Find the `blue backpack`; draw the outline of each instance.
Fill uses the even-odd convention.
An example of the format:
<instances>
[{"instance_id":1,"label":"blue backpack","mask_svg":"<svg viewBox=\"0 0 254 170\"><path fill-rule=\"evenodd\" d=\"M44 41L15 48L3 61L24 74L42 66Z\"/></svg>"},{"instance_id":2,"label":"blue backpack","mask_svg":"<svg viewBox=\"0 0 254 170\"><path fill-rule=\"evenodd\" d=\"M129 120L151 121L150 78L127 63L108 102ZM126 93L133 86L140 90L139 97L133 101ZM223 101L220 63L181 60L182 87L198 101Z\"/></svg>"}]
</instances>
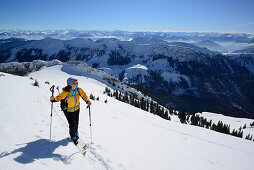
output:
<instances>
[{"instance_id":1,"label":"blue backpack","mask_svg":"<svg viewBox=\"0 0 254 170\"><path fill-rule=\"evenodd\" d=\"M60 101L60 105L61 109L63 112L67 110L68 109L68 105L67 100L70 95L69 92L66 97L67 98L65 98ZM80 94L79 88L78 87L77 89L79 96Z\"/></svg>"}]
</instances>

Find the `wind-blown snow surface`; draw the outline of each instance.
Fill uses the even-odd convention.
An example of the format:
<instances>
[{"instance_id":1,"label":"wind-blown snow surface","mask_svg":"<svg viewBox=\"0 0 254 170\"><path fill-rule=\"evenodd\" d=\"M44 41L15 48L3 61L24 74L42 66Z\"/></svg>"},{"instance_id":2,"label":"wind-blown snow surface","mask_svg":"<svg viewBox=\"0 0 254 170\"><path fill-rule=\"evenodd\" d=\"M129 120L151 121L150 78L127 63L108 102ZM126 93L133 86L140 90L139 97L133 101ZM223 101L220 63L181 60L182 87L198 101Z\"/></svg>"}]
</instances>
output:
<instances>
[{"instance_id":1,"label":"wind-blown snow surface","mask_svg":"<svg viewBox=\"0 0 254 170\"><path fill-rule=\"evenodd\" d=\"M191 169L195 170L200 169L224 169L237 170L241 169L250 170L254 168L251 163L254 159L254 143L251 141L219 133L202 128L178 123L179 122L164 120L156 116L127 104L121 102L107 96L103 92L106 86L96 80L86 77L74 75L70 75L62 71L62 64L50 67L46 67L25 77L14 76L6 73L0 73L6 76L0 76L1 91L0 114L1 114L0 135L2 140L0 140L0 169L70 169L128 169L132 170L149 169L154 170L179 169ZM50 93L49 89L52 84L59 85L61 88L66 85L66 79L71 76L79 79L79 86L84 89L88 96L91 92L94 96L100 97L100 101L94 101L91 108L92 120L93 144L90 144L86 157L83 157L75 146L66 139L68 135L68 127L66 119L60 109L59 103L54 103L53 116L52 137L53 141L49 141L50 113L51 104L49 100ZM90 141L90 133L88 111L85 107L85 101L81 105L79 130L81 139L89 143ZM31 86L34 81L29 78L32 77L38 80L40 87ZM103 103L106 98L109 103ZM44 84L48 80L51 84Z\"/></svg>"}]
</instances>

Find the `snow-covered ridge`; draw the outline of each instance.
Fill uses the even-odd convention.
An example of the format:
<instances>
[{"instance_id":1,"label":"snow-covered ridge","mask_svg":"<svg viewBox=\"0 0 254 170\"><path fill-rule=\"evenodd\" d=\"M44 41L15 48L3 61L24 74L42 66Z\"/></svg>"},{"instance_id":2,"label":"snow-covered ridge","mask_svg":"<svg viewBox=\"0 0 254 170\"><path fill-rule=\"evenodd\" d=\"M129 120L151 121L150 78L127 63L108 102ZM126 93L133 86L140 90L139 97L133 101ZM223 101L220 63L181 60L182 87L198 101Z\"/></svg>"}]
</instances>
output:
<instances>
[{"instance_id":1,"label":"snow-covered ridge","mask_svg":"<svg viewBox=\"0 0 254 170\"><path fill-rule=\"evenodd\" d=\"M137 44L131 41L121 41L114 39L100 39L96 41L91 40L87 39L78 38L70 40L64 40L49 38L45 38L45 39L33 41L30 43L11 49L11 56L4 62L20 61L18 56L22 54L24 50L27 51L31 50L30 55L35 59L45 58L45 60L51 60L56 58L62 57L63 53L64 52L69 55L68 58L72 60L76 60L78 56L82 56L79 60L83 60L86 58L81 58L86 54L92 57L95 57L99 55L108 55L113 51L122 55L132 56L131 55L137 56L154 55L162 55L169 56L182 61L189 60L196 60L197 52L191 48L187 48L182 46L171 45L166 42L151 42L147 45L143 45ZM35 52L34 50L41 50L42 53Z\"/></svg>"},{"instance_id":2,"label":"snow-covered ridge","mask_svg":"<svg viewBox=\"0 0 254 170\"><path fill-rule=\"evenodd\" d=\"M182 124L173 120L169 121L164 120L159 117L109 97L103 93L106 85L82 73L78 76L75 69L71 70L72 65L63 65L59 64L43 67L40 70L23 77L16 76L0 72L5 76L0 76L0 81L2 92L2 96L5 100L0 102L0 112L3 116L0 126L0 136L6 140L0 140L0 164L2 169L18 169L22 170L31 169L52 169L61 168L62 170L77 169L87 169L92 170L101 169L138 170L142 169L153 170L159 170L170 169L179 170L183 169L196 170L204 169L204 167L221 170L227 169L234 170L242 169L249 170L253 169L251 162L253 160L254 150L253 141L250 141L219 133L203 128ZM49 89L53 84L62 87L66 85L66 79L73 76L79 80L79 86L84 89L87 94L91 94L101 97L99 101L92 101L91 112L92 116L93 144L89 144L89 148L86 157L82 156L74 145L67 140L68 132L68 125L65 117L60 108L59 103L54 103L53 108L53 126L52 137L53 141L49 141L50 113L51 104L49 100L51 93ZM80 138L89 143L90 139L90 135L88 111L84 102L81 105L79 130ZM37 79L40 85L39 87L32 86L33 81L30 77ZM74 64L82 69L81 65L77 62ZM43 83L46 81L50 82L50 85ZM59 93L55 91L55 96ZM103 102L107 99L107 103Z\"/></svg>"},{"instance_id":3,"label":"snow-covered ridge","mask_svg":"<svg viewBox=\"0 0 254 170\"><path fill-rule=\"evenodd\" d=\"M31 62L17 63L19 62L1 63L0 64L0 72L10 73L11 74L23 76L27 75L33 72L39 71L41 69L45 67L51 67L55 65L59 65L64 72L77 75L91 77L106 84L107 84L113 88L111 84L108 84L114 82L116 86L117 90L123 93L127 92L131 93L135 93L139 99L140 98L143 97L147 99L148 97L139 92L135 89L130 87L123 83L122 83L116 78L110 75L103 71L103 69L98 69L90 67L89 65L84 62L80 61L74 61L62 62L58 60L46 61L38 60Z\"/></svg>"},{"instance_id":4,"label":"snow-covered ridge","mask_svg":"<svg viewBox=\"0 0 254 170\"><path fill-rule=\"evenodd\" d=\"M41 68L45 66L49 66L53 65L62 64L62 62L58 60L54 60L46 62L46 61L39 60L35 60L32 62L25 62L21 63L17 62L4 63L0 63L0 71L3 72L12 74L17 75L23 76L28 74L29 73L40 70Z\"/></svg>"}]
</instances>

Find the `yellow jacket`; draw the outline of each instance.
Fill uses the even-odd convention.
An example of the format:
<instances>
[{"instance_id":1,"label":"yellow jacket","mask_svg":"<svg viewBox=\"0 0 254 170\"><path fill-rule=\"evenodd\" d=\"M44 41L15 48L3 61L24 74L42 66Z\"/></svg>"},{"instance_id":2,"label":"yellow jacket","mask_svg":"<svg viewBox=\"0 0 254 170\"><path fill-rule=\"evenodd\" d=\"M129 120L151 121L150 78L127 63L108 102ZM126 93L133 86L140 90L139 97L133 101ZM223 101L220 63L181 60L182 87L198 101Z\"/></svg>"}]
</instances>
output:
<instances>
[{"instance_id":1,"label":"yellow jacket","mask_svg":"<svg viewBox=\"0 0 254 170\"><path fill-rule=\"evenodd\" d=\"M78 90L76 90L76 94L74 95L73 96L71 91L67 92L69 91L63 91L62 93L55 97L55 101L59 101L66 98L68 94L67 103L68 103L67 112L74 112L80 108L80 96L81 96L84 101L89 102L90 102L90 101L87 96L85 92L80 88L79 89L78 87L79 91L78 93ZM76 105L75 102L75 97L76 99ZM80 92L80 94L79 93Z\"/></svg>"}]
</instances>

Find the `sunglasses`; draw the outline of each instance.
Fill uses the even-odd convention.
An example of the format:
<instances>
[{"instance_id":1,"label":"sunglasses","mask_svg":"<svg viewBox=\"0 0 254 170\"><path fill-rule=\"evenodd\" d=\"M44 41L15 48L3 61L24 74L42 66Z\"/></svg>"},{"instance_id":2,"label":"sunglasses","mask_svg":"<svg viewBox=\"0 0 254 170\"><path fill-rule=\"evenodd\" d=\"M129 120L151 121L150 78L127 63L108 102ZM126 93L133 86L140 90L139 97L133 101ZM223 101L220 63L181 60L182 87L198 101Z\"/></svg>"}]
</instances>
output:
<instances>
[{"instance_id":1,"label":"sunglasses","mask_svg":"<svg viewBox=\"0 0 254 170\"><path fill-rule=\"evenodd\" d=\"M77 82L72 85L78 85L78 82Z\"/></svg>"}]
</instances>

